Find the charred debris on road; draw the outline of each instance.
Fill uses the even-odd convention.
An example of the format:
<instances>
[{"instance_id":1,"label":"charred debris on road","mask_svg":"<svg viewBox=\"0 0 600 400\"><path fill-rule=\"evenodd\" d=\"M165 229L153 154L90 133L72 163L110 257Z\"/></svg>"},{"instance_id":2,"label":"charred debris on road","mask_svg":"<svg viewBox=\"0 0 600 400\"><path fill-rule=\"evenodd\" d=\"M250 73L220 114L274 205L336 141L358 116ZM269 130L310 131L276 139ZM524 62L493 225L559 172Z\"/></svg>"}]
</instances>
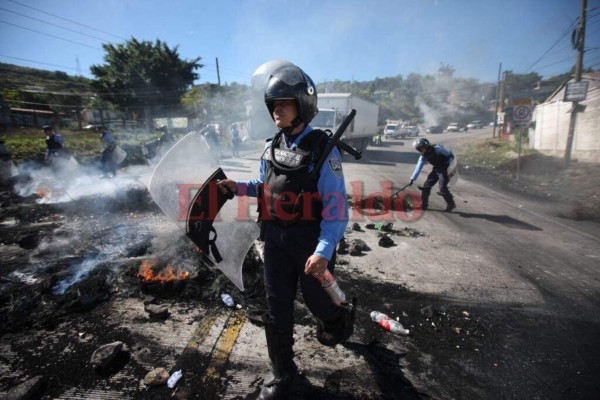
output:
<instances>
[{"instance_id":1,"label":"charred debris on road","mask_svg":"<svg viewBox=\"0 0 600 400\"><path fill-rule=\"evenodd\" d=\"M209 361L194 353L161 346L159 338L148 339L137 330L146 327L156 327L153 335L167 335L161 330L166 324L202 326L217 313L229 315L228 321L243 310L230 309L221 302L220 294L228 292L242 309L265 295L260 289L261 261L259 251L254 247L245 260L244 279L253 290L241 294L220 272L207 267L183 233L174 232L142 186L131 186L108 195L84 196L56 203L44 201L45 192L21 196L8 189L0 192L0 351L0 393L53 399L87 392L146 399L179 398L221 398L228 382L226 362L219 379L209 381L198 379L210 370ZM399 223L351 223L338 250L336 276L343 288L360 299L356 330L347 348L367 361L379 389L364 398L416 398L481 397L492 390L517 395L524 385L509 388L505 385L521 370L522 360L540 364L544 353L535 333L526 333L528 324L543 323L543 317L515 307L507 315L486 304L458 304L449 296L435 296L413 291L404 284L387 283L371 274L386 275L382 269L375 268L368 274L353 266L353 257L368 259L370 251L391 251L400 240L416 240L428 234ZM329 386L321 388L301 383L295 390L299 397L353 398L351 393L340 392L343 382L354 376L341 373L327 380ZM412 335L400 338L383 330L368 317L371 310L384 311L410 329ZM299 325L315 327L299 293L296 320ZM587 393L594 388L581 384L581 377L567 377L565 384L574 394ZM555 346L554 357L568 357L569 347L548 336L544 343ZM185 373L175 390L167 387L165 377L180 369ZM597 331L597 327L578 327L581 332ZM595 353L581 356L584 363ZM517 356L505 350L512 345ZM547 376L558 378L556 370ZM254 379L262 383L262 375Z\"/></svg>"}]
</instances>

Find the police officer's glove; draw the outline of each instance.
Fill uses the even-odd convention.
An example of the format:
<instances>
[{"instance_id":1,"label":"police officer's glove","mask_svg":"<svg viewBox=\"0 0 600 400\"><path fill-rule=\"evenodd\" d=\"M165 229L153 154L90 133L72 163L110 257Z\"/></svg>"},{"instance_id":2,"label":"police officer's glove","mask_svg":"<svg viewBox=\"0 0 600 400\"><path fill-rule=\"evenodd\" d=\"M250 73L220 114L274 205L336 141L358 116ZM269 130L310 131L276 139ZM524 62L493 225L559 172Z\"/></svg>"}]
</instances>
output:
<instances>
[{"instance_id":1,"label":"police officer's glove","mask_svg":"<svg viewBox=\"0 0 600 400\"><path fill-rule=\"evenodd\" d=\"M411 178L409 181L409 186L412 186L414 182L413 178L412 180Z\"/></svg>"}]
</instances>

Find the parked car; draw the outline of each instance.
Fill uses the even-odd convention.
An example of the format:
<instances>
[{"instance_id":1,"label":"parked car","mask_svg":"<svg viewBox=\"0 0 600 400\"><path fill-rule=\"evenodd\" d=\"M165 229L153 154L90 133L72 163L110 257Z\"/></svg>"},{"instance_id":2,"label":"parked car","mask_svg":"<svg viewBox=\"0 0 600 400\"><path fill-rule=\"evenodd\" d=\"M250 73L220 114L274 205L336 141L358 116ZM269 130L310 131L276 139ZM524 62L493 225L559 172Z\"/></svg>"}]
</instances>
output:
<instances>
[{"instance_id":1,"label":"parked car","mask_svg":"<svg viewBox=\"0 0 600 400\"><path fill-rule=\"evenodd\" d=\"M431 127L427 128L426 132L429 134L443 133L443 129L442 126L429 126Z\"/></svg>"},{"instance_id":2,"label":"parked car","mask_svg":"<svg viewBox=\"0 0 600 400\"><path fill-rule=\"evenodd\" d=\"M387 124L384 129L384 137L385 139L394 138L399 138L400 136L400 126L397 124Z\"/></svg>"},{"instance_id":3,"label":"parked car","mask_svg":"<svg viewBox=\"0 0 600 400\"><path fill-rule=\"evenodd\" d=\"M411 136L415 136L415 137L419 135L419 130L417 126L408 126L404 127L404 129L407 134L405 135L409 137Z\"/></svg>"},{"instance_id":4,"label":"parked car","mask_svg":"<svg viewBox=\"0 0 600 400\"><path fill-rule=\"evenodd\" d=\"M459 132L462 130L459 123L451 123L447 126L446 131L449 132Z\"/></svg>"},{"instance_id":5,"label":"parked car","mask_svg":"<svg viewBox=\"0 0 600 400\"><path fill-rule=\"evenodd\" d=\"M471 122L467 125L468 130L469 129L480 129L484 126L483 125L482 121L478 120L476 120Z\"/></svg>"}]
</instances>

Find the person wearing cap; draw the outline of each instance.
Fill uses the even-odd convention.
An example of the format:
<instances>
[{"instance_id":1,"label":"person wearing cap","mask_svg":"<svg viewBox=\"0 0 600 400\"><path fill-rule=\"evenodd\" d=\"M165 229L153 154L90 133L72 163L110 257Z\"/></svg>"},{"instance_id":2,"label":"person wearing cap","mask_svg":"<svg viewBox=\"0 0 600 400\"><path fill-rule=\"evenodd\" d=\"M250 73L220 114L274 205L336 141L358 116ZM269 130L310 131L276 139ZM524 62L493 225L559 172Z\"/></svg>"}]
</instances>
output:
<instances>
[{"instance_id":1,"label":"person wearing cap","mask_svg":"<svg viewBox=\"0 0 600 400\"><path fill-rule=\"evenodd\" d=\"M445 211L450 212L457 207L452 195L448 188L449 178L448 173L448 169L454 158L453 153L440 144L433 144L424 138L419 138L413 143L413 147L421 154L414 171L410 178L409 185L412 185L419 175L426 162L433 166L421 190L422 209L427 211L429 204L429 198L432 187L439 181L439 186L440 192L447 204Z\"/></svg>"},{"instance_id":2,"label":"person wearing cap","mask_svg":"<svg viewBox=\"0 0 600 400\"><path fill-rule=\"evenodd\" d=\"M268 351L273 376L266 380L258 399L277 399L286 397L298 372L293 351L294 302L299 281L305 303L317 320L317 340L323 345L334 346L347 341L354 331L355 302L336 305L322 287L318 278L327 270L334 271L336 245L343 236L348 220L348 208L340 153L335 147L328 155L323 152L329 138L325 132L312 129L309 124L317 113L317 91L312 79L300 68L288 62L271 72L264 93L265 103L278 131L267 143L261 159L258 179L243 181L224 180L219 183L222 192L232 192L239 196L259 197L259 218L263 226L261 236L264 241L264 279L267 301L267 311L264 324ZM315 175L311 174L321 156L325 161Z\"/></svg>"},{"instance_id":3,"label":"person wearing cap","mask_svg":"<svg viewBox=\"0 0 600 400\"><path fill-rule=\"evenodd\" d=\"M49 161L53 157L64 157L68 155L68 153L65 146L65 142L63 136L59 134L49 125L43 125L42 129L46 136L46 144L47 148L45 158Z\"/></svg>"}]
</instances>

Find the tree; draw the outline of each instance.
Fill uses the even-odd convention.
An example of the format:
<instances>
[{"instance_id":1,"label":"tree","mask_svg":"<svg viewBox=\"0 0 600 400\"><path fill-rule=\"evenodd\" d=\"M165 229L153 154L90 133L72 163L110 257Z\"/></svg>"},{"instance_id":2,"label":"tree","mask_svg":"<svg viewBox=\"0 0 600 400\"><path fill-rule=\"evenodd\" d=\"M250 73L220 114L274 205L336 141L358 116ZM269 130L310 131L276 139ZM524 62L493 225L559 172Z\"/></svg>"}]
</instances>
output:
<instances>
[{"instance_id":1,"label":"tree","mask_svg":"<svg viewBox=\"0 0 600 400\"><path fill-rule=\"evenodd\" d=\"M149 130L151 126L151 118L158 116L166 116L179 107L181 98L199 76L193 71L204 66L199 63L201 56L191 60L181 60L178 53L177 46L171 49L165 43L158 40L154 43L147 41L139 41L133 38L124 44L102 44L106 54L104 58L106 65L92 65L91 71L97 79L93 84L101 98L116 105L124 111L140 117L145 116Z\"/></svg>"},{"instance_id":2,"label":"tree","mask_svg":"<svg viewBox=\"0 0 600 400\"><path fill-rule=\"evenodd\" d=\"M455 70L451 65L447 64L440 63L440 67L438 69L438 74L443 77L450 78L454 77Z\"/></svg>"},{"instance_id":3,"label":"tree","mask_svg":"<svg viewBox=\"0 0 600 400\"><path fill-rule=\"evenodd\" d=\"M542 80L541 76L537 73L533 72L526 74L517 74L509 70L505 72L505 76L504 80L505 88L507 94L516 94L520 92L525 92L530 91L534 87L536 83Z\"/></svg>"}]
</instances>

